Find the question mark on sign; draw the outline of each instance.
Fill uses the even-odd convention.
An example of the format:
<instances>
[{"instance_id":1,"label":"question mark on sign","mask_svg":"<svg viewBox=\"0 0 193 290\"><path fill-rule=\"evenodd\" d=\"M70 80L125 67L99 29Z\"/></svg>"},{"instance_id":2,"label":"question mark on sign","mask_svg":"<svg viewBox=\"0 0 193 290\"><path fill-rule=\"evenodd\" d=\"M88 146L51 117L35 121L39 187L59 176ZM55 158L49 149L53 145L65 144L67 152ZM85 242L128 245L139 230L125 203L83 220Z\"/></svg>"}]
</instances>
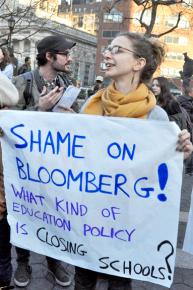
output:
<instances>
[{"instance_id":1,"label":"question mark on sign","mask_svg":"<svg viewBox=\"0 0 193 290\"><path fill-rule=\"evenodd\" d=\"M157 250L160 251L161 247L166 244L170 244L169 245L171 248L171 252L165 257L165 261L167 266L168 274L169 272L168 279L171 280L171 275L170 275L172 272L170 265L168 261L170 257L174 254L174 248L170 241L166 240L162 242L158 245Z\"/></svg>"}]
</instances>

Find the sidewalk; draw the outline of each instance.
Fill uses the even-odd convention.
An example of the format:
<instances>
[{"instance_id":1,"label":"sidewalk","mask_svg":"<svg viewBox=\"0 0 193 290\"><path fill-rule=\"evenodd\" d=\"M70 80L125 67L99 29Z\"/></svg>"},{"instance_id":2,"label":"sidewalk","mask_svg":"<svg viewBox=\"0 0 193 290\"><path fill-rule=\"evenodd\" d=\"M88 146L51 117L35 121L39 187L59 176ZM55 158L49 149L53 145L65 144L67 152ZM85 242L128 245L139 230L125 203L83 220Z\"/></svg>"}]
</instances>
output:
<instances>
[{"instance_id":1,"label":"sidewalk","mask_svg":"<svg viewBox=\"0 0 193 290\"><path fill-rule=\"evenodd\" d=\"M20 288L16 287L17 290L21 289L34 290L59 290L63 289L70 290L74 290L74 282L72 282L72 285L64 288L57 285L55 283L52 275L47 272L47 269L45 257L33 253L31 256L31 265L33 269L32 274L32 279L30 284L25 288ZM190 261L187 263L192 263L191 269L177 267L175 270L174 282L170 290L193 290L193 257L190 257L187 253L187 257ZM133 290L166 290L167 288L150 283L137 281L135 280L133 283ZM71 276L73 280L74 273L74 267L64 264L67 271ZM179 254L178 259L179 261L181 253ZM16 264L14 260L14 269Z\"/></svg>"},{"instance_id":2,"label":"sidewalk","mask_svg":"<svg viewBox=\"0 0 193 290\"><path fill-rule=\"evenodd\" d=\"M180 222L178 236L178 247L176 261L176 265L174 277L174 281L172 285L171 290L193 290L193 256L186 253L181 250L183 244L184 236L190 203L190 198L193 181L193 177L186 176L184 180L182 197L181 201L181 205ZM64 288L56 285L52 275L47 272L47 266L45 257L31 252L31 258L30 263L32 267L32 279L30 284L25 288L15 288L15 290L23 289L30 290L59 290L63 289L68 290L74 290L74 284L73 280L74 272L74 267L70 265L64 264L66 270L72 278L72 285ZM133 283L133 290L166 290L167 288L150 283L137 281L135 280ZM15 270L16 264L15 258L16 256L14 248L13 251L13 270Z\"/></svg>"}]
</instances>

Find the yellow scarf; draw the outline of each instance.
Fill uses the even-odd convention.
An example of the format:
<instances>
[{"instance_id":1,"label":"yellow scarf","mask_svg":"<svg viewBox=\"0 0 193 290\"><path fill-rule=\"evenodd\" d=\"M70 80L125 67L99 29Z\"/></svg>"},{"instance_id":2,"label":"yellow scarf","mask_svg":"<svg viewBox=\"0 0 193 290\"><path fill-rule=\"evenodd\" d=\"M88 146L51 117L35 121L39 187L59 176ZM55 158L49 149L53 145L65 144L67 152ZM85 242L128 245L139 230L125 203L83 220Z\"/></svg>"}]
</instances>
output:
<instances>
[{"instance_id":1,"label":"yellow scarf","mask_svg":"<svg viewBox=\"0 0 193 290\"><path fill-rule=\"evenodd\" d=\"M140 84L136 90L126 95L120 92L115 89L114 82L106 88L97 92L91 99L83 110L82 114L83 113L88 114L100 115L121 117L140 118L147 118L147 114L151 111L156 104L156 100L155 97L145 84Z\"/></svg>"}]
</instances>

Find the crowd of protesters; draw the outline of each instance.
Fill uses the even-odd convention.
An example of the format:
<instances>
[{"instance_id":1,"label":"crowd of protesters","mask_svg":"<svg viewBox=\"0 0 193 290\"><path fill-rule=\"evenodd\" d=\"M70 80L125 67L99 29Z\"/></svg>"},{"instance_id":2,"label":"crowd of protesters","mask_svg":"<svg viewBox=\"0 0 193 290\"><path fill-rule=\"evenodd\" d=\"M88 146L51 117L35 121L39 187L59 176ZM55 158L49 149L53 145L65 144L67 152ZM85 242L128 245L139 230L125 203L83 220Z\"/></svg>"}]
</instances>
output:
<instances>
[{"instance_id":1,"label":"crowd of protesters","mask_svg":"<svg viewBox=\"0 0 193 290\"><path fill-rule=\"evenodd\" d=\"M141 35L127 32L115 37L111 43L104 51L103 56L106 67L105 76L113 81L105 88L102 76L98 76L92 90L91 96L79 112L83 114L132 118L151 120L175 121L182 130L176 143L176 150L184 152L185 167L186 173L192 174L192 154L193 148L192 144L193 112L193 90L190 86L190 81L184 91L184 95L178 98L174 97L170 92L167 79L163 77L151 78L164 59L165 51L163 46L159 41L148 39ZM68 86L73 84L70 77L70 65L73 60L70 53L76 43L68 41L63 36L48 36L39 42L37 48L37 68L31 71L31 57L25 57L25 62L18 70L18 76L13 77L13 67L7 49L0 48L0 97L1 109L13 108L19 110L28 110L50 112ZM1 163L0 170L0 289L8 290L11 282L12 272L11 259L10 230L7 220L7 215L3 182L3 169ZM132 279L122 278L76 267L75 272L75 290L107 289L112 290L132 290ZM29 284L32 270L29 264L30 253L27 249L16 248L17 256L17 268L14 274L14 283L19 287L25 287ZM71 280L60 262L50 257L46 257L49 271L53 273L56 283L63 287L71 285ZM70 110L79 113L76 100ZM65 107L58 111L63 113L69 110Z\"/></svg>"}]
</instances>

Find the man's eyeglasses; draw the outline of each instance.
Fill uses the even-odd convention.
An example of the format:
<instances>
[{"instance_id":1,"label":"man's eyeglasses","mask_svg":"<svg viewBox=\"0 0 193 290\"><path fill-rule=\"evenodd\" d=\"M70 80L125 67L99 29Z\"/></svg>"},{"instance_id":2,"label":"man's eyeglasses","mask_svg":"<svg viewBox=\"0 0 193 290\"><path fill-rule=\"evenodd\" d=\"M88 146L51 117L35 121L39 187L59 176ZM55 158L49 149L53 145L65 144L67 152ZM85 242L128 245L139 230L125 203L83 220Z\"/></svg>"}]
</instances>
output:
<instances>
[{"instance_id":1,"label":"man's eyeglasses","mask_svg":"<svg viewBox=\"0 0 193 290\"><path fill-rule=\"evenodd\" d=\"M116 45L112 46L110 46L106 47L103 51L103 55L104 54L109 52L113 55L121 53L123 53L122 49L123 50L125 50L134 54L138 57L141 57L137 54L135 54L137 53L129 49Z\"/></svg>"},{"instance_id":2,"label":"man's eyeglasses","mask_svg":"<svg viewBox=\"0 0 193 290\"><path fill-rule=\"evenodd\" d=\"M58 51L54 51L55 53L61 55L68 56L72 53L71 52L70 50L67 50L63 52Z\"/></svg>"}]
</instances>

